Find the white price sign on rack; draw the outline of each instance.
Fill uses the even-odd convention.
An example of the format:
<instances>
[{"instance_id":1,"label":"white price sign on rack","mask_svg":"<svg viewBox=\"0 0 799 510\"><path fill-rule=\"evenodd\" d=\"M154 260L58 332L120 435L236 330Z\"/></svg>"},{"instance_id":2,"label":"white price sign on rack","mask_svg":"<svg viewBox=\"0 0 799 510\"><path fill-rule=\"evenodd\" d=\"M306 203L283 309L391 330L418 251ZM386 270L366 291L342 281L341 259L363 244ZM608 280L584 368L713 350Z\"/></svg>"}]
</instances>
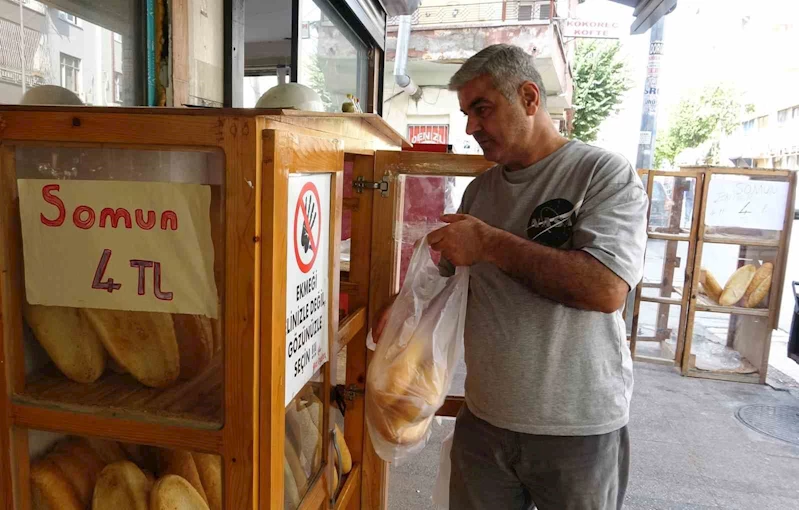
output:
<instances>
[{"instance_id":1,"label":"white price sign on rack","mask_svg":"<svg viewBox=\"0 0 799 510\"><path fill-rule=\"evenodd\" d=\"M720 179L716 177L711 181L708 195L705 222L706 226L744 228L770 230L783 230L787 199L789 192L789 183L777 181L755 180L742 180Z\"/></svg>"}]
</instances>

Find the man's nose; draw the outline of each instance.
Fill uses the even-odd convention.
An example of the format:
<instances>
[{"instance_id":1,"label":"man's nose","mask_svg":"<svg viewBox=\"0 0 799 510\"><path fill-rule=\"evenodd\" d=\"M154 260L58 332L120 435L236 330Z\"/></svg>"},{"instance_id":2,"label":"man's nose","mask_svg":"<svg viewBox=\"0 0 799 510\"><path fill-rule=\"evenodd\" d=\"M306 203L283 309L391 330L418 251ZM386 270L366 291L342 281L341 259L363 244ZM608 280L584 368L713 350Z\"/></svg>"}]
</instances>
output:
<instances>
[{"instance_id":1,"label":"man's nose","mask_svg":"<svg viewBox=\"0 0 799 510\"><path fill-rule=\"evenodd\" d=\"M478 119L470 115L468 118L466 128L466 134L470 136L477 132L481 130L481 126Z\"/></svg>"}]
</instances>

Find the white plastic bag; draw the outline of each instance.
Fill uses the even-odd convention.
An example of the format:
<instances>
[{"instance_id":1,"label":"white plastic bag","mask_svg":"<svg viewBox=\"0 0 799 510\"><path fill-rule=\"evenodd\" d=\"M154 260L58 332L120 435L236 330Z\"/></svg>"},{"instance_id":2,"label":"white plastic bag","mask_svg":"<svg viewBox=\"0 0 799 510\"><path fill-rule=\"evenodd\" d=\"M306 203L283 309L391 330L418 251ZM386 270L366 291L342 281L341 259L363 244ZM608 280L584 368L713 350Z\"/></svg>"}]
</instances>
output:
<instances>
[{"instance_id":1,"label":"white plastic bag","mask_svg":"<svg viewBox=\"0 0 799 510\"><path fill-rule=\"evenodd\" d=\"M449 490L451 471L451 460L450 456L454 438L454 428L445 439L442 444L440 456L439 469L432 497L434 505L437 510L449 510Z\"/></svg>"},{"instance_id":2,"label":"white plastic bag","mask_svg":"<svg viewBox=\"0 0 799 510\"><path fill-rule=\"evenodd\" d=\"M382 459L389 462L401 461L423 449L429 437L431 421L444 401L463 350L463 338L469 278L468 268L457 268L454 276L447 278L440 275L438 266L431 260L427 238L415 248L402 288L393 305L370 365L367 377L366 406L367 427L375 450Z\"/></svg>"}]
</instances>

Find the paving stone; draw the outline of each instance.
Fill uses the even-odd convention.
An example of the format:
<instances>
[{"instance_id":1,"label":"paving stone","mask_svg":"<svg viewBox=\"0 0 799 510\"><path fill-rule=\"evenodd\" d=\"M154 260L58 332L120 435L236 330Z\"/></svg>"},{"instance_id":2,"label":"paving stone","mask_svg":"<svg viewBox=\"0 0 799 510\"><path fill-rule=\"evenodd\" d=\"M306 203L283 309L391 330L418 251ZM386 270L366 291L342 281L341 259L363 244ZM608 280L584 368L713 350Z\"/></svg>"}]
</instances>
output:
<instances>
[{"instance_id":1,"label":"paving stone","mask_svg":"<svg viewBox=\"0 0 799 510\"><path fill-rule=\"evenodd\" d=\"M764 436L740 424L734 416L739 406L750 404L786 405L799 406L797 395L765 386L682 377L673 368L635 363L635 389L630 413L631 467L625 510L701 510L721 508L727 510L799 510L799 447ZM435 427L428 447L414 459L404 465L392 468L390 478L390 510L434 510L431 496L438 468L440 444L455 424L449 421Z\"/></svg>"}]
</instances>

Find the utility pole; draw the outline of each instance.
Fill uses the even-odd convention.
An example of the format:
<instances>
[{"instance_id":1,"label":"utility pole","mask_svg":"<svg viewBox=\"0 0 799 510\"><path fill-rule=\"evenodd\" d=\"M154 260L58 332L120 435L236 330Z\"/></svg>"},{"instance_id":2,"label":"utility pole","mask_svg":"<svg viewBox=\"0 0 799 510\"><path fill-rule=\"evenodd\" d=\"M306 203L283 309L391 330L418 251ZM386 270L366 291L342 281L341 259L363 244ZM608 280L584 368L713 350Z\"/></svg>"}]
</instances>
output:
<instances>
[{"instance_id":1,"label":"utility pole","mask_svg":"<svg viewBox=\"0 0 799 510\"><path fill-rule=\"evenodd\" d=\"M648 55L647 72L643 98L643 103L639 141L636 163L636 169L653 169L654 157L657 129L657 113L659 94L659 89L658 85L661 61L664 47L663 38L664 32L665 16L662 16L650 30L650 45ZM634 309L635 292L630 292L627 299L627 310L625 314L625 319L627 334L630 335L632 331L633 315L630 311Z\"/></svg>"},{"instance_id":2,"label":"utility pole","mask_svg":"<svg viewBox=\"0 0 799 510\"><path fill-rule=\"evenodd\" d=\"M654 160L654 154L657 130L657 110L659 101L659 88L658 84L664 45L663 39L665 19L664 15L650 30L650 44L648 56L647 73L644 91L641 125L636 165L636 169L652 169Z\"/></svg>"},{"instance_id":3,"label":"utility pole","mask_svg":"<svg viewBox=\"0 0 799 510\"><path fill-rule=\"evenodd\" d=\"M21 68L21 78L22 94L24 95L26 92L26 77L25 56L24 33L24 0L18 0L19 4L20 26L20 46Z\"/></svg>"}]
</instances>

